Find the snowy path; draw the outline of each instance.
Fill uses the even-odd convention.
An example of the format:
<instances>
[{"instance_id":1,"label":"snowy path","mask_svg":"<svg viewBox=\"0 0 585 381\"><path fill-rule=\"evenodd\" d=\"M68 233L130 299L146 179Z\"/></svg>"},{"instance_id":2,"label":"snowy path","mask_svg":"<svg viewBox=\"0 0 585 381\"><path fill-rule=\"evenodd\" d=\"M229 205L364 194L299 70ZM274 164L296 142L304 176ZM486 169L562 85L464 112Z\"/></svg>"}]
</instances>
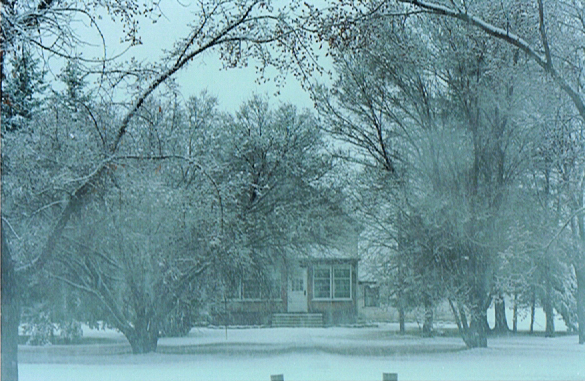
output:
<instances>
[{"instance_id":1,"label":"snowy path","mask_svg":"<svg viewBox=\"0 0 585 381\"><path fill-rule=\"evenodd\" d=\"M187 338L161 339L159 353L137 356L126 354L129 348L123 341L105 346L82 346L37 348L21 347L20 381L69 380L88 381L126 380L130 381L245 380L269 380L271 374L285 374L285 380L381 380L383 371L399 373L399 380L519 380L585 380L585 347L578 345L576 336L567 336L550 339L526 336L491 338L487 349L463 350L463 342L457 338L443 338L423 339L411 336L400 337L387 328L279 329L245 329L229 330L227 340L222 329L194 329ZM115 333L105 333L112 338L121 338Z\"/></svg>"}]
</instances>

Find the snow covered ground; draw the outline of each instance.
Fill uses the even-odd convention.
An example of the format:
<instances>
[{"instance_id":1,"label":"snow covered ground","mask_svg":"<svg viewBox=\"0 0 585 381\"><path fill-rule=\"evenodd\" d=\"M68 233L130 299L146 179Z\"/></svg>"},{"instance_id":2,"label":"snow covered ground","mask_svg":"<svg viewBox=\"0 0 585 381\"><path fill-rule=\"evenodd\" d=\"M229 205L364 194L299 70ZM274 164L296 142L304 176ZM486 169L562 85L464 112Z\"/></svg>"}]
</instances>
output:
<instances>
[{"instance_id":1,"label":"snow covered ground","mask_svg":"<svg viewBox=\"0 0 585 381\"><path fill-rule=\"evenodd\" d=\"M186 380L270 380L271 374L284 374L284 380L382 380L382 373L397 373L400 380L585 380L585 346L577 344L577 336L561 336L550 339L522 334L517 336L490 338L487 349L466 350L461 339L456 337L438 337L426 339L408 335L404 337L396 335L396 324L384 324L374 328L264 328L230 329L226 333L224 329L196 328L185 338L166 338L159 340L159 353L135 356L130 354L130 348L121 335L112 331L87 331L84 336L104 339L104 344L40 347L20 346L20 380L25 381L63 380L90 381L126 380L131 381Z\"/></svg>"}]
</instances>

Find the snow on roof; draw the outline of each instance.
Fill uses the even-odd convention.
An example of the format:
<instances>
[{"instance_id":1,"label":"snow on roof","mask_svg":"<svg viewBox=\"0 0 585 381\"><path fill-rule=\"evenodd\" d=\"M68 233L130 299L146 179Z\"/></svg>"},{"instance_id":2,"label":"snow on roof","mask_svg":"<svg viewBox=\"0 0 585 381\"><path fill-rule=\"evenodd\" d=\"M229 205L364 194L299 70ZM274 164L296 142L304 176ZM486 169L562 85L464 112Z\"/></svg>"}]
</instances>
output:
<instances>
[{"instance_id":1,"label":"snow on roof","mask_svg":"<svg viewBox=\"0 0 585 381\"><path fill-rule=\"evenodd\" d=\"M359 258L356 253L351 253L347 251L340 250L340 249L335 247L322 245L312 245L305 251L300 254L300 259L319 260L341 260L345 259L350 260L358 260Z\"/></svg>"}]
</instances>

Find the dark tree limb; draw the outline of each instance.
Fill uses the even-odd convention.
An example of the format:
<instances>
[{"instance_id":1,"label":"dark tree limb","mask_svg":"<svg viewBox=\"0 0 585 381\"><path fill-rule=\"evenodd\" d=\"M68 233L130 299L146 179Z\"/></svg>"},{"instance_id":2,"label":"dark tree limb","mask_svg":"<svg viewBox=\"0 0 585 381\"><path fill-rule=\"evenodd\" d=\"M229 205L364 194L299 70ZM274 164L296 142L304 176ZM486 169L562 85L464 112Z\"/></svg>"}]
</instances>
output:
<instances>
[{"instance_id":1,"label":"dark tree limb","mask_svg":"<svg viewBox=\"0 0 585 381\"><path fill-rule=\"evenodd\" d=\"M409 4L426 10L436 14L460 20L476 27L482 30L489 35L505 42L522 50L542 68L569 97L578 111L582 119L585 121L585 104L578 90L574 89L560 73L553 67L550 50L544 26L544 11L542 8L542 1L539 0L539 17L543 20L539 26L542 42L545 49L545 55L543 56L536 51L528 42L521 37L507 30L500 28L466 12L461 10L456 10L442 5L427 1L421 0L398 0L399 2Z\"/></svg>"}]
</instances>

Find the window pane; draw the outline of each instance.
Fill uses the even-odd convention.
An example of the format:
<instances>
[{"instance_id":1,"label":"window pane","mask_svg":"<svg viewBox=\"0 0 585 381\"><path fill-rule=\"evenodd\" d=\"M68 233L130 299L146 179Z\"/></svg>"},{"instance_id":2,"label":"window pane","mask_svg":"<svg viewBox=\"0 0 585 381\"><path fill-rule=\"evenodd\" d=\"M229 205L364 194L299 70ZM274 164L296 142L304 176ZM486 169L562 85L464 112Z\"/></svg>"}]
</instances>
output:
<instances>
[{"instance_id":1,"label":"window pane","mask_svg":"<svg viewBox=\"0 0 585 381\"><path fill-rule=\"evenodd\" d=\"M349 268L334 268L334 291L335 289L334 298L350 298L351 296L350 288L351 280L351 273Z\"/></svg>"},{"instance_id":2,"label":"window pane","mask_svg":"<svg viewBox=\"0 0 585 381\"><path fill-rule=\"evenodd\" d=\"M314 282L313 286L314 288L314 298L331 298L330 286L331 288L330 275L330 268L315 268L314 273Z\"/></svg>"},{"instance_id":3,"label":"window pane","mask_svg":"<svg viewBox=\"0 0 585 381\"><path fill-rule=\"evenodd\" d=\"M242 298L245 299L260 299L261 297L261 286L259 281L254 279L247 279L243 282L242 289L243 293Z\"/></svg>"},{"instance_id":4,"label":"window pane","mask_svg":"<svg viewBox=\"0 0 585 381\"><path fill-rule=\"evenodd\" d=\"M300 278L294 278L292 281L292 291L304 291L304 281L302 277L298 277Z\"/></svg>"},{"instance_id":5,"label":"window pane","mask_svg":"<svg viewBox=\"0 0 585 381\"><path fill-rule=\"evenodd\" d=\"M226 294L227 298L232 299L239 299L241 298L240 291L241 282L239 278L235 279L232 279L230 283L227 286Z\"/></svg>"}]
</instances>

